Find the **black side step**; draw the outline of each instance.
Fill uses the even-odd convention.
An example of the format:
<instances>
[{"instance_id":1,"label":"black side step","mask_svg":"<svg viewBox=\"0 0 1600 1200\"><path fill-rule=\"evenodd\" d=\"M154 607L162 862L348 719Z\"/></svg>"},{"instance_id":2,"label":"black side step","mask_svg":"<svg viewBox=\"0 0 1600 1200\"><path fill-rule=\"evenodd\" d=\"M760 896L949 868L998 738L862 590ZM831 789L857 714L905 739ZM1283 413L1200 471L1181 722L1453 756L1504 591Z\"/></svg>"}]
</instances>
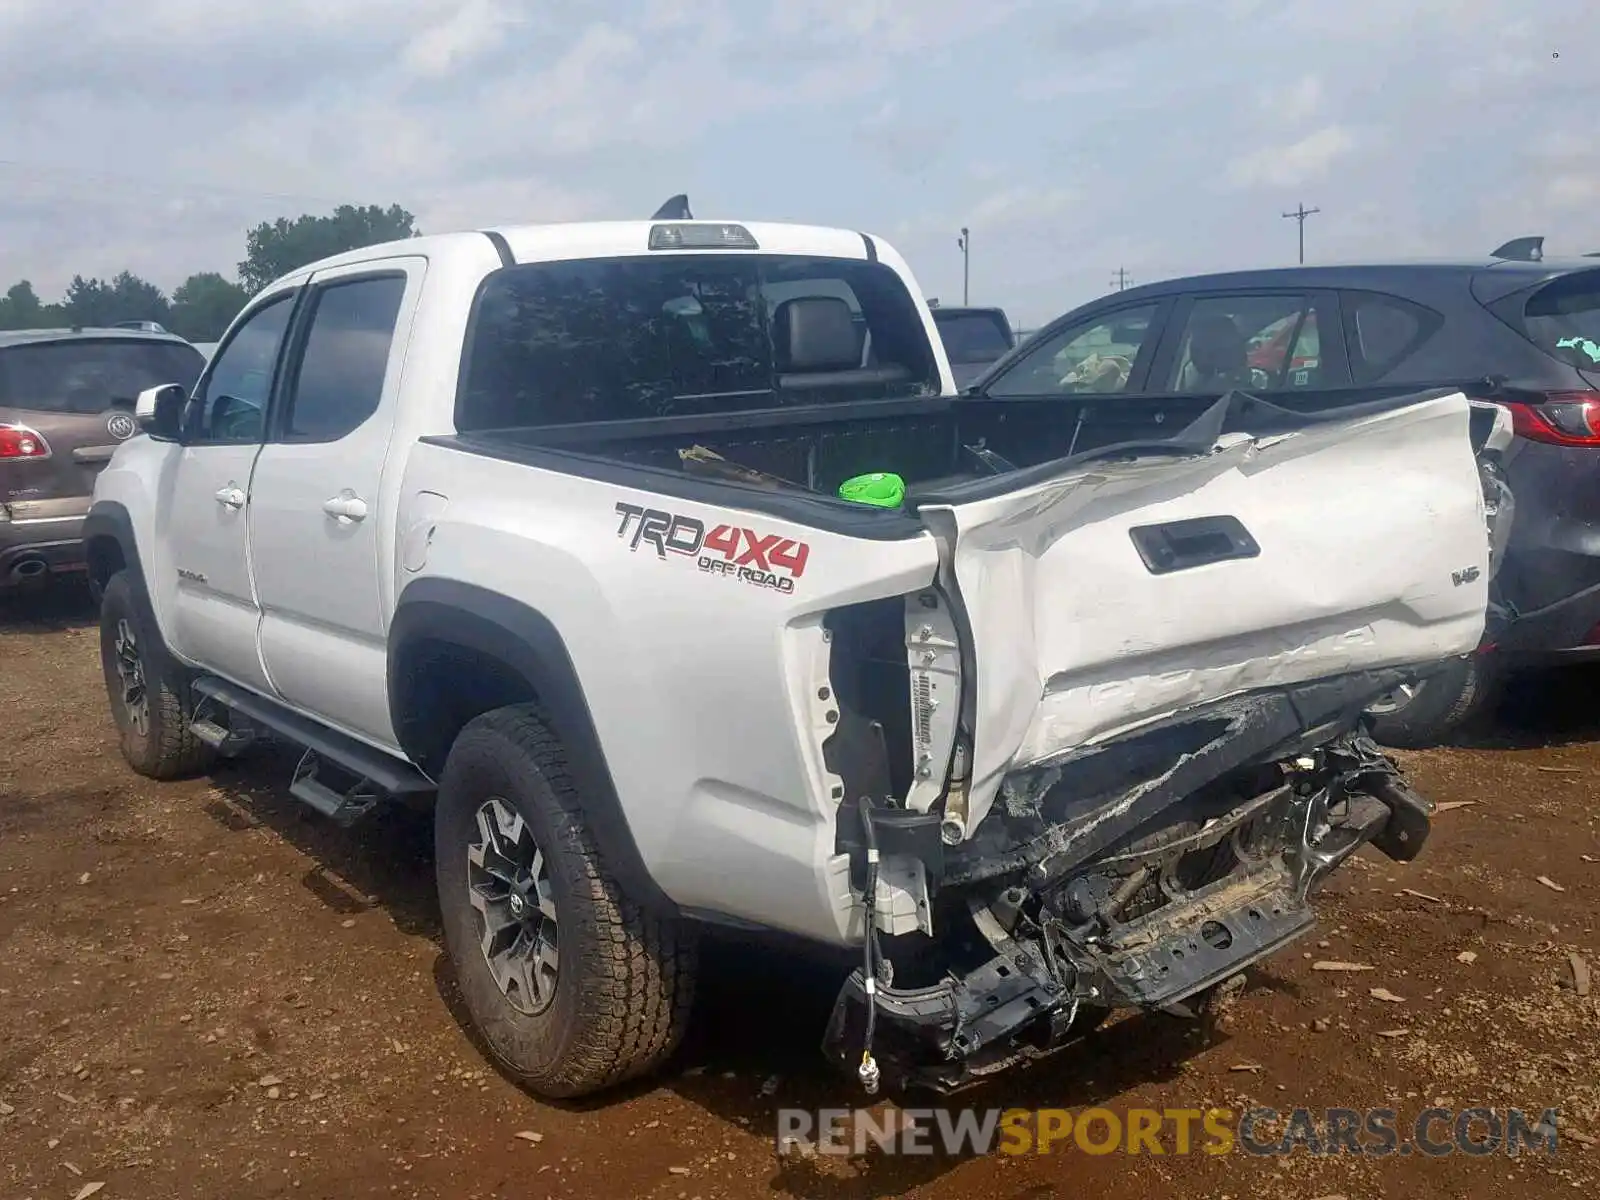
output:
<instances>
[{"instance_id":1,"label":"black side step","mask_svg":"<svg viewBox=\"0 0 1600 1200\"><path fill-rule=\"evenodd\" d=\"M296 768L289 790L292 796L341 826L349 826L373 809L382 799L382 792L367 779L361 779L342 792L330 786L320 777L321 764L315 751L306 750Z\"/></svg>"},{"instance_id":2,"label":"black side step","mask_svg":"<svg viewBox=\"0 0 1600 1200\"><path fill-rule=\"evenodd\" d=\"M416 767L276 703L214 676L205 676L193 682L193 691L241 714L332 765L391 796L404 799L432 795L437 786Z\"/></svg>"}]
</instances>

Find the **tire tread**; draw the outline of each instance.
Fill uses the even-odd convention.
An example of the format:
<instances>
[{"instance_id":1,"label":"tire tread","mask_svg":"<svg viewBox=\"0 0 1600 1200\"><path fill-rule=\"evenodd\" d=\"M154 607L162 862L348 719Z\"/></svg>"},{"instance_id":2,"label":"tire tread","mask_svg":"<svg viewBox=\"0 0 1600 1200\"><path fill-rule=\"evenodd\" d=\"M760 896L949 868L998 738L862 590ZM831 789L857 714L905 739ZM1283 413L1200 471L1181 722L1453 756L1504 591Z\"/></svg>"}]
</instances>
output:
<instances>
[{"instance_id":1,"label":"tire tread","mask_svg":"<svg viewBox=\"0 0 1600 1200\"><path fill-rule=\"evenodd\" d=\"M106 638L112 636L111 623L124 616L131 621L140 643L139 650L149 696L151 731L142 748L133 744L133 735L116 718L124 756L136 773L157 781L168 781L200 775L213 763L214 751L191 730L189 710L183 699L184 678L171 663L135 579L125 569L114 574L103 588L101 614L102 655ZM120 700L113 693L108 698L114 707ZM109 693L113 683L108 670L106 683Z\"/></svg>"},{"instance_id":2,"label":"tire tread","mask_svg":"<svg viewBox=\"0 0 1600 1200\"><path fill-rule=\"evenodd\" d=\"M652 1072L678 1047L693 1003L697 959L696 946L674 919L657 915L630 899L606 863L588 827L579 790L570 774L565 749L534 704L501 708L475 719L460 737L501 739L538 772L553 802L554 843L545 852L565 857L577 882L582 912L560 914L562 923L584 921L599 952L595 958L561 969L582 971L584 1019L560 1062L536 1078L509 1061L507 1068L546 1095L573 1097L608 1088Z\"/></svg>"}]
</instances>

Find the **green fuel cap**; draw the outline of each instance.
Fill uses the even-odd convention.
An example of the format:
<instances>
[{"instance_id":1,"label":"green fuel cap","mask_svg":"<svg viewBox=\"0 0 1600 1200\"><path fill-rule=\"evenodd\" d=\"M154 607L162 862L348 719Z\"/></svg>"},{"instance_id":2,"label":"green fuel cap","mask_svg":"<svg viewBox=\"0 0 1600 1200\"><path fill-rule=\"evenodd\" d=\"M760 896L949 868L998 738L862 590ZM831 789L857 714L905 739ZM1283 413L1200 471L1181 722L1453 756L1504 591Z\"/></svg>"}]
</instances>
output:
<instances>
[{"instance_id":1,"label":"green fuel cap","mask_svg":"<svg viewBox=\"0 0 1600 1200\"><path fill-rule=\"evenodd\" d=\"M847 479L839 488L838 493L841 498L849 501L886 508L896 508L902 504L906 493L906 486L902 476L889 472L874 472Z\"/></svg>"}]
</instances>

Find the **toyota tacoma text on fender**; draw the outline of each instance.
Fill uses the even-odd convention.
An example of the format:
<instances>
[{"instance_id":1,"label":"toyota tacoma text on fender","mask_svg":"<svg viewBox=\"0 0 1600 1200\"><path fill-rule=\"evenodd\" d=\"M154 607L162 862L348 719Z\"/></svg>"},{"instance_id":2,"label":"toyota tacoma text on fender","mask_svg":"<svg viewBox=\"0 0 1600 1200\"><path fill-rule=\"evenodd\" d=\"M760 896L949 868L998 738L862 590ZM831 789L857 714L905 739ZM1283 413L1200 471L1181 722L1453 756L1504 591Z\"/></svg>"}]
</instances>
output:
<instances>
[{"instance_id":1,"label":"toyota tacoma text on fender","mask_svg":"<svg viewBox=\"0 0 1600 1200\"><path fill-rule=\"evenodd\" d=\"M958 396L932 315L903 259L879 238L839 229L667 219L465 232L376 246L313 264L270 286L235 319L194 387L152 387L137 402L140 427L99 477L86 529L89 566L102 589L102 663L124 754L153 779L192 773L267 736L303 749L290 793L341 823L401 804L432 806L443 929L467 1008L494 1056L536 1092L576 1097L652 1070L677 1044L692 1000L698 932L709 924L798 936L860 962L842 985L823 1048L866 1085L953 1087L1069 1043L1118 1006L1193 1014L1252 963L1307 933L1318 886L1363 843L1405 860L1423 848L1431 809L1365 735L1366 707L1477 645L1485 627L1492 544L1475 448L1491 453L1493 422L1457 391L1388 397L1309 417L1232 392L1169 437L1075 452L1075 430L1051 403Z\"/></svg>"}]
</instances>

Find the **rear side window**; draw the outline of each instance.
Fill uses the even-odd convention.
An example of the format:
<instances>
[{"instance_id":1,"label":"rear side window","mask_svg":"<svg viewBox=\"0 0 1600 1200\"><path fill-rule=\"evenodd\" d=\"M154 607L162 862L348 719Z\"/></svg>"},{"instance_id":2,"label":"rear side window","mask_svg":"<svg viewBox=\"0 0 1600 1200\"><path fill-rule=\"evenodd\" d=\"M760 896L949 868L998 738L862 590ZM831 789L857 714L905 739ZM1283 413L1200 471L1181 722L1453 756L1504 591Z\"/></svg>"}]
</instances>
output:
<instances>
[{"instance_id":1,"label":"rear side window","mask_svg":"<svg viewBox=\"0 0 1600 1200\"><path fill-rule=\"evenodd\" d=\"M1523 316L1524 334L1541 349L1575 366L1592 369L1600 367L1600 271L1584 271L1560 278L1538 290L1527 302Z\"/></svg>"},{"instance_id":2,"label":"rear side window","mask_svg":"<svg viewBox=\"0 0 1600 1200\"><path fill-rule=\"evenodd\" d=\"M1004 319L993 313L946 313L935 310L934 317L947 356L953 364L978 364L994 362L1010 350L1011 340Z\"/></svg>"},{"instance_id":3,"label":"rear side window","mask_svg":"<svg viewBox=\"0 0 1600 1200\"><path fill-rule=\"evenodd\" d=\"M671 254L658 257L551 262L508 267L489 277L476 302L465 351L456 427L465 431L724 413L770 407L938 394L940 381L916 303L891 268L870 262L796 256Z\"/></svg>"},{"instance_id":4,"label":"rear side window","mask_svg":"<svg viewBox=\"0 0 1600 1200\"><path fill-rule=\"evenodd\" d=\"M1375 293L1347 292L1341 296L1353 383L1360 385L1378 381L1418 350L1442 325L1443 318L1432 310L1397 297Z\"/></svg>"},{"instance_id":5,"label":"rear side window","mask_svg":"<svg viewBox=\"0 0 1600 1200\"><path fill-rule=\"evenodd\" d=\"M1202 296L1193 303L1167 389L1178 393L1218 394L1234 389L1257 391L1316 387L1323 377L1315 310L1306 296L1289 294Z\"/></svg>"},{"instance_id":6,"label":"rear side window","mask_svg":"<svg viewBox=\"0 0 1600 1200\"><path fill-rule=\"evenodd\" d=\"M148 339L72 339L0 347L0 407L64 414L99 414L115 406L132 407L141 390L172 383L191 389L205 365L205 358L189 344Z\"/></svg>"}]
</instances>

